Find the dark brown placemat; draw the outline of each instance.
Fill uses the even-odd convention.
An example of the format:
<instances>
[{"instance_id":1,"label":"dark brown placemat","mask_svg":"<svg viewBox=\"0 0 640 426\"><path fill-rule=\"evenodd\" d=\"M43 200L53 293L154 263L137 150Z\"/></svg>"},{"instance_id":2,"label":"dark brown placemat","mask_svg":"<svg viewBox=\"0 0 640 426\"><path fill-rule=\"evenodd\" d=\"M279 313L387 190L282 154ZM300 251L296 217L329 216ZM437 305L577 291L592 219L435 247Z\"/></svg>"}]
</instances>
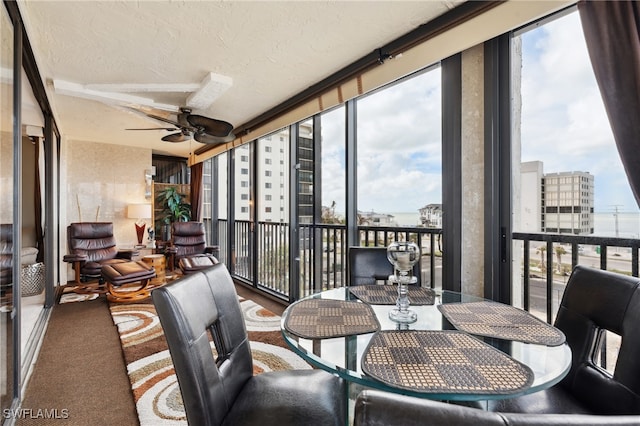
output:
<instances>
[{"instance_id":1,"label":"dark brown placemat","mask_svg":"<svg viewBox=\"0 0 640 426\"><path fill-rule=\"evenodd\" d=\"M284 327L290 332L300 337L313 339L337 337L375 332L380 329L380 325L371 307L365 303L326 299L309 299L296 302L287 309Z\"/></svg>"},{"instance_id":2,"label":"dark brown placemat","mask_svg":"<svg viewBox=\"0 0 640 426\"><path fill-rule=\"evenodd\" d=\"M398 290L396 285L364 285L349 287L349 292L367 304L390 305L395 304L398 294ZM433 289L414 286L408 286L408 293L410 304L415 306L422 305L434 305L435 293Z\"/></svg>"},{"instance_id":3,"label":"dark brown placemat","mask_svg":"<svg viewBox=\"0 0 640 426\"><path fill-rule=\"evenodd\" d=\"M562 331L542 321L525 311L509 305L488 301L477 302L455 303L438 305L438 309L456 329L477 335L551 346L557 346L563 344L566 339Z\"/></svg>"},{"instance_id":4,"label":"dark brown placemat","mask_svg":"<svg viewBox=\"0 0 640 426\"><path fill-rule=\"evenodd\" d=\"M530 387L533 381L533 373L530 368L491 346L465 333L454 331L382 331L375 334L365 350L362 360L362 370L368 375L388 385L417 392L451 394L511 394L523 391Z\"/></svg>"}]
</instances>

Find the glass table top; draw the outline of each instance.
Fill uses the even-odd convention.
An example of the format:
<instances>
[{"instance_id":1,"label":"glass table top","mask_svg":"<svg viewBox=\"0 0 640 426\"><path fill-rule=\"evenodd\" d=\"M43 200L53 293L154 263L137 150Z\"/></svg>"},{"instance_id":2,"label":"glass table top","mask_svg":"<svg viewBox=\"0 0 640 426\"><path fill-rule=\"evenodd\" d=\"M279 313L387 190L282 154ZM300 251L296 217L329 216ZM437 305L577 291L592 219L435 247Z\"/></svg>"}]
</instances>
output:
<instances>
[{"instance_id":1,"label":"glass table top","mask_svg":"<svg viewBox=\"0 0 640 426\"><path fill-rule=\"evenodd\" d=\"M552 386L558 382L568 373L571 363L571 351L566 343L558 346L547 346L493 338L474 336L480 340L500 350L530 368L534 375L532 385L524 391L513 394L434 393L407 390L387 385L363 373L361 363L363 355L374 333L370 333L336 338L306 339L289 332L284 325L292 309L288 308L283 314L281 328L285 341L300 356L314 366L338 375L348 381L372 388L419 397L442 400L465 400L469 401L508 398L538 391ZM399 324L389 319L388 314L396 305L370 305L380 324L380 330L449 330L454 329L437 308L439 304L482 301L485 299L448 291L436 291L434 305L410 306L417 314L417 322L410 324ZM346 288L337 288L310 296L306 299L317 298L339 300L359 300Z\"/></svg>"}]
</instances>

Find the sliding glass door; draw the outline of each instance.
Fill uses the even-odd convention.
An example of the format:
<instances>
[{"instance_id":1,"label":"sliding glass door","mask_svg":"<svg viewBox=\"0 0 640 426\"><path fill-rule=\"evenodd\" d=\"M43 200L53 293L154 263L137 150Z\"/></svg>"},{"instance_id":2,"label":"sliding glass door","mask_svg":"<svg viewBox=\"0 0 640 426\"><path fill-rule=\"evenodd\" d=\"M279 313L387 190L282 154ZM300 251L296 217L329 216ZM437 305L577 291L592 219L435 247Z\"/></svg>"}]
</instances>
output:
<instances>
[{"instance_id":1,"label":"sliding glass door","mask_svg":"<svg viewBox=\"0 0 640 426\"><path fill-rule=\"evenodd\" d=\"M13 26L4 6L0 11L0 32L2 45L0 49L0 409L4 410L10 408L14 397L14 351L13 314L14 310L12 286L14 265L13 250L13 199L14 195L13 146L13 72Z\"/></svg>"}]
</instances>

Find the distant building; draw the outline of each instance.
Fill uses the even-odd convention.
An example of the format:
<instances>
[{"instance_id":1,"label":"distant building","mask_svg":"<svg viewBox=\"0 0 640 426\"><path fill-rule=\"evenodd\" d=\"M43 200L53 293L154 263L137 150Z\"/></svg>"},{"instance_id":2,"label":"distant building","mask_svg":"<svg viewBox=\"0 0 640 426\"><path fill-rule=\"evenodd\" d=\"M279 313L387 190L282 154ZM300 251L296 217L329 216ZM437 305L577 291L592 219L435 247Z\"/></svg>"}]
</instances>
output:
<instances>
[{"instance_id":1,"label":"distant building","mask_svg":"<svg viewBox=\"0 0 640 426\"><path fill-rule=\"evenodd\" d=\"M594 176L587 172L564 172L558 173L545 174L542 189L544 204L544 212L542 226L542 231L551 233L590 234L594 233Z\"/></svg>"},{"instance_id":2,"label":"distant building","mask_svg":"<svg viewBox=\"0 0 640 426\"><path fill-rule=\"evenodd\" d=\"M521 162L521 187L520 191L521 201L521 213L520 217L521 221L520 226L518 230L524 232L542 232L543 214L542 184L544 179L543 162L539 161Z\"/></svg>"},{"instance_id":3,"label":"distant building","mask_svg":"<svg viewBox=\"0 0 640 426\"><path fill-rule=\"evenodd\" d=\"M442 204L429 204L419 209L421 225L428 228L442 228Z\"/></svg>"},{"instance_id":4,"label":"distant building","mask_svg":"<svg viewBox=\"0 0 640 426\"><path fill-rule=\"evenodd\" d=\"M543 174L543 163L539 161L521 163L521 231L526 232L541 232L571 234L577 235L592 234L594 230L594 176L587 172L575 171Z\"/></svg>"},{"instance_id":5,"label":"distant building","mask_svg":"<svg viewBox=\"0 0 640 426\"><path fill-rule=\"evenodd\" d=\"M378 226L396 226L395 217L389 214L377 213L373 211L369 212L358 211L358 215L359 219L361 225Z\"/></svg>"}]
</instances>

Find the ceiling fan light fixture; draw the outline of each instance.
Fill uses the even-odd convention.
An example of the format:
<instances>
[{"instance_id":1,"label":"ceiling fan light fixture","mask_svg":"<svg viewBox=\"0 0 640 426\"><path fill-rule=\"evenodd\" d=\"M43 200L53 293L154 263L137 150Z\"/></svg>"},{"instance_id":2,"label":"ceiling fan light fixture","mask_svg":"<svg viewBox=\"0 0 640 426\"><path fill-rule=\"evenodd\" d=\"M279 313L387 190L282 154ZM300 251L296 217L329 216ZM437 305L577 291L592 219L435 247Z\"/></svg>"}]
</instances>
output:
<instances>
[{"instance_id":1,"label":"ceiling fan light fixture","mask_svg":"<svg viewBox=\"0 0 640 426\"><path fill-rule=\"evenodd\" d=\"M186 105L194 109L205 109L212 105L222 94L232 86L233 82L232 78L210 72L202 81L199 89L187 97Z\"/></svg>"}]
</instances>

